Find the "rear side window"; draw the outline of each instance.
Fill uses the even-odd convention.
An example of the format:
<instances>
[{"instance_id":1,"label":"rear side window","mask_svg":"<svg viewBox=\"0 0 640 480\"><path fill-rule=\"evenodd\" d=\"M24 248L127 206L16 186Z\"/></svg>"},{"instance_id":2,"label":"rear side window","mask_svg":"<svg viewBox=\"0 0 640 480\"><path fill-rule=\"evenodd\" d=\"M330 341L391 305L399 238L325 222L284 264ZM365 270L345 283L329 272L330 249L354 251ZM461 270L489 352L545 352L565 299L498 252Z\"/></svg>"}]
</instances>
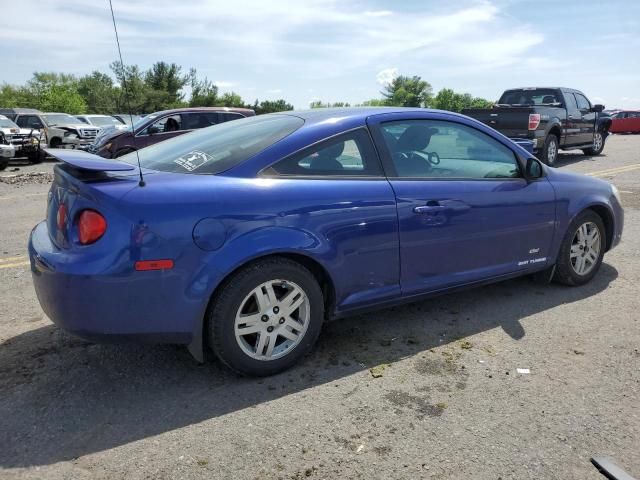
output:
<instances>
[{"instance_id":1,"label":"rear side window","mask_svg":"<svg viewBox=\"0 0 640 480\"><path fill-rule=\"evenodd\" d=\"M218 114L222 117L221 121L230 121L239 119L244 118L244 116L240 114L236 113L228 113L224 112L226 113L222 113Z\"/></svg>"},{"instance_id":2,"label":"rear side window","mask_svg":"<svg viewBox=\"0 0 640 480\"><path fill-rule=\"evenodd\" d=\"M574 111L578 109L576 101L574 95L571 93L565 93L564 95L566 103L566 109L572 111Z\"/></svg>"},{"instance_id":3,"label":"rear side window","mask_svg":"<svg viewBox=\"0 0 640 480\"><path fill-rule=\"evenodd\" d=\"M18 118L16 122L21 128L31 128L38 129L43 128L43 124L37 116L33 115L26 115Z\"/></svg>"},{"instance_id":4,"label":"rear side window","mask_svg":"<svg viewBox=\"0 0 640 480\"><path fill-rule=\"evenodd\" d=\"M552 105L561 103L558 90L554 89L541 89L534 88L530 89L518 89L505 91L498 102L500 104L522 106L545 105Z\"/></svg>"},{"instance_id":5,"label":"rear side window","mask_svg":"<svg viewBox=\"0 0 640 480\"><path fill-rule=\"evenodd\" d=\"M196 130L145 148L138 151L141 166L148 169L175 173L216 174L228 169L252 157L297 130L304 124L304 120L293 115L273 114L246 118L237 121L221 123L210 127ZM136 152L117 159L137 166Z\"/></svg>"},{"instance_id":6,"label":"rear side window","mask_svg":"<svg viewBox=\"0 0 640 480\"><path fill-rule=\"evenodd\" d=\"M192 113L186 113L181 115L182 119L182 130L190 130L208 127L219 123L219 120L217 112L194 112Z\"/></svg>"},{"instance_id":7,"label":"rear side window","mask_svg":"<svg viewBox=\"0 0 640 480\"><path fill-rule=\"evenodd\" d=\"M371 143L370 137L364 129L359 129L321 142L299 153L278 162L265 172L272 175L295 176L378 176L382 175L381 169L377 155Z\"/></svg>"}]
</instances>

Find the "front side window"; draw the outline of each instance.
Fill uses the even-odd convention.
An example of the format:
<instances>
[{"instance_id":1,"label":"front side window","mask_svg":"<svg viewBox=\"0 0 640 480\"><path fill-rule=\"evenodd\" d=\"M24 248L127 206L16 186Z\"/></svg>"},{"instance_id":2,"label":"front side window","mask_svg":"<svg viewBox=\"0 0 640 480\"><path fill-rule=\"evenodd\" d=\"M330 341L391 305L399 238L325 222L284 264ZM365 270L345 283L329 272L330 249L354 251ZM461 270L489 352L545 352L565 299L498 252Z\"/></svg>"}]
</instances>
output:
<instances>
[{"instance_id":1,"label":"front side window","mask_svg":"<svg viewBox=\"0 0 640 480\"><path fill-rule=\"evenodd\" d=\"M491 179L517 178L521 176L517 160L513 151L488 135L468 126L452 122L431 120L411 120L385 123L380 127L398 177L413 178L434 178Z\"/></svg>"},{"instance_id":2,"label":"front side window","mask_svg":"<svg viewBox=\"0 0 640 480\"><path fill-rule=\"evenodd\" d=\"M164 133L168 133L183 130L182 125L182 120L181 115L178 114L164 117L163 117L150 125L140 133L143 135L155 134Z\"/></svg>"},{"instance_id":3,"label":"front side window","mask_svg":"<svg viewBox=\"0 0 640 480\"><path fill-rule=\"evenodd\" d=\"M579 110L589 110L591 107L588 100L583 95L576 93L575 95Z\"/></svg>"},{"instance_id":4,"label":"front side window","mask_svg":"<svg viewBox=\"0 0 640 480\"><path fill-rule=\"evenodd\" d=\"M291 115L274 114L246 118L238 121L221 123L205 129L199 129L156 144L117 159L136 166L138 154L141 166L148 169L176 173L213 174L222 172L254 156L292 133L304 124L304 119Z\"/></svg>"},{"instance_id":5,"label":"front side window","mask_svg":"<svg viewBox=\"0 0 640 480\"><path fill-rule=\"evenodd\" d=\"M299 153L278 162L264 173L290 176L378 176L382 175L378 159L368 134L363 128L321 142Z\"/></svg>"}]
</instances>

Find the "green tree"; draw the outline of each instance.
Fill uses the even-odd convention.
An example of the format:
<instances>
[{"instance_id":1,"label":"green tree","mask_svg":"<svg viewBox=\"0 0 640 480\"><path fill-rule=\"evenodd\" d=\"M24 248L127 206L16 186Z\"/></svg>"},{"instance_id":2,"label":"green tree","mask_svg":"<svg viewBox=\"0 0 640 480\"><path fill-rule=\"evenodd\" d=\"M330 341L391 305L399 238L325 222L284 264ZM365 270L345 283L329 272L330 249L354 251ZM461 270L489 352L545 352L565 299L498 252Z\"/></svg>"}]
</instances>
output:
<instances>
[{"instance_id":1,"label":"green tree","mask_svg":"<svg viewBox=\"0 0 640 480\"><path fill-rule=\"evenodd\" d=\"M255 103L248 108L252 108L255 111L257 115L262 114L284 111L289 111L294 109L293 105L290 104L283 99L279 99L275 101L267 100L260 102L256 99Z\"/></svg>"},{"instance_id":2,"label":"green tree","mask_svg":"<svg viewBox=\"0 0 640 480\"><path fill-rule=\"evenodd\" d=\"M406 76L398 76L389 83L381 93L385 99L387 105L410 107L423 107L428 106L432 95L432 88L430 84L417 76L410 77Z\"/></svg>"},{"instance_id":3,"label":"green tree","mask_svg":"<svg viewBox=\"0 0 640 480\"><path fill-rule=\"evenodd\" d=\"M121 93L120 89L115 86L112 78L108 75L99 71L95 71L90 74L82 77L78 80L78 92L83 98L87 106L87 113L106 113L110 114L124 111L119 101Z\"/></svg>"},{"instance_id":4,"label":"green tree","mask_svg":"<svg viewBox=\"0 0 640 480\"><path fill-rule=\"evenodd\" d=\"M319 100L315 100L317 101L313 101L309 104L311 109L320 108L340 108L351 107L350 103L346 102L335 102L331 103L331 102L324 103Z\"/></svg>"},{"instance_id":5,"label":"green tree","mask_svg":"<svg viewBox=\"0 0 640 480\"><path fill-rule=\"evenodd\" d=\"M35 72L31 80L28 81L26 87L30 92L33 107L43 111L56 111L77 114L86 112L86 104L83 98L78 91L78 81L76 77L72 75L49 72Z\"/></svg>"},{"instance_id":6,"label":"green tree","mask_svg":"<svg viewBox=\"0 0 640 480\"><path fill-rule=\"evenodd\" d=\"M372 99L364 101L360 104L357 104L354 106L359 107L372 107L383 106L387 105L386 101L383 99Z\"/></svg>"},{"instance_id":7,"label":"green tree","mask_svg":"<svg viewBox=\"0 0 640 480\"><path fill-rule=\"evenodd\" d=\"M446 88L440 90L434 98L432 104L433 108L452 111L459 112L466 108L487 108L493 103L480 97L474 97L468 93L461 94Z\"/></svg>"},{"instance_id":8,"label":"green tree","mask_svg":"<svg viewBox=\"0 0 640 480\"><path fill-rule=\"evenodd\" d=\"M119 61L114 61L109 65L120 87L120 97L118 101L119 105L127 112L130 108L132 113L152 113L152 111L145 110L147 87L144 80L144 76L140 69L137 65L126 65L122 66Z\"/></svg>"},{"instance_id":9,"label":"green tree","mask_svg":"<svg viewBox=\"0 0 640 480\"><path fill-rule=\"evenodd\" d=\"M189 101L189 106L194 107L208 107L217 105L219 101L218 94L218 87L212 82L205 77L202 81L198 79L196 69L192 68L189 74L189 81L191 89L191 97Z\"/></svg>"}]
</instances>

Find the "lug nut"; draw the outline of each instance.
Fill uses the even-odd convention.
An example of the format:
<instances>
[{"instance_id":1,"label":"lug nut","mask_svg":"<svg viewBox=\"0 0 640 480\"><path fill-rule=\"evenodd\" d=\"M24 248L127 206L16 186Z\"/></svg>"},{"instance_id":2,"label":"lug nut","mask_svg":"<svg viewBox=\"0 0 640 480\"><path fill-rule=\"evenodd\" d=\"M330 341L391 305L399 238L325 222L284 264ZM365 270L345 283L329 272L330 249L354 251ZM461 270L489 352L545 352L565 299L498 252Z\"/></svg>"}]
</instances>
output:
<instances>
[{"instance_id":1,"label":"lug nut","mask_svg":"<svg viewBox=\"0 0 640 480\"><path fill-rule=\"evenodd\" d=\"M285 323L285 319L284 318L280 318L279 320L279 324L281 324Z\"/></svg>"},{"instance_id":2,"label":"lug nut","mask_svg":"<svg viewBox=\"0 0 640 480\"><path fill-rule=\"evenodd\" d=\"M269 326L267 329L268 332L272 332L274 328L272 327L274 326Z\"/></svg>"},{"instance_id":3,"label":"lug nut","mask_svg":"<svg viewBox=\"0 0 640 480\"><path fill-rule=\"evenodd\" d=\"M261 318L261 319L263 322L267 322L269 318L267 315L263 315Z\"/></svg>"},{"instance_id":4,"label":"lug nut","mask_svg":"<svg viewBox=\"0 0 640 480\"><path fill-rule=\"evenodd\" d=\"M279 311L279 307L274 307L273 310L273 312L277 314Z\"/></svg>"}]
</instances>

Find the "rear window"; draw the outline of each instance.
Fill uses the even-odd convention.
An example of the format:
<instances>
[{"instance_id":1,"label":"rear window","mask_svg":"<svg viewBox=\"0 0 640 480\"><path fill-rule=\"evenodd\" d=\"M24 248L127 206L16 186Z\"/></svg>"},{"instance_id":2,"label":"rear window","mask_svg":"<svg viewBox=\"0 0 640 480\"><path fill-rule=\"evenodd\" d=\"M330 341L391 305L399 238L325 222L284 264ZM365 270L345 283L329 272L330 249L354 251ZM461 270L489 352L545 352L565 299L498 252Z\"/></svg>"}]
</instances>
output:
<instances>
[{"instance_id":1,"label":"rear window","mask_svg":"<svg viewBox=\"0 0 640 480\"><path fill-rule=\"evenodd\" d=\"M215 174L226 170L248 159L292 133L305 123L301 118L289 115L264 115L223 123L199 130L150 146L138 151L141 166L148 169L176 173ZM117 159L133 165L137 165L137 156L135 152Z\"/></svg>"},{"instance_id":2,"label":"rear window","mask_svg":"<svg viewBox=\"0 0 640 480\"><path fill-rule=\"evenodd\" d=\"M517 89L515 90L508 90L504 92L499 101L499 104L519 106L547 105L562 104L562 99L559 94L559 91L555 89Z\"/></svg>"}]
</instances>

